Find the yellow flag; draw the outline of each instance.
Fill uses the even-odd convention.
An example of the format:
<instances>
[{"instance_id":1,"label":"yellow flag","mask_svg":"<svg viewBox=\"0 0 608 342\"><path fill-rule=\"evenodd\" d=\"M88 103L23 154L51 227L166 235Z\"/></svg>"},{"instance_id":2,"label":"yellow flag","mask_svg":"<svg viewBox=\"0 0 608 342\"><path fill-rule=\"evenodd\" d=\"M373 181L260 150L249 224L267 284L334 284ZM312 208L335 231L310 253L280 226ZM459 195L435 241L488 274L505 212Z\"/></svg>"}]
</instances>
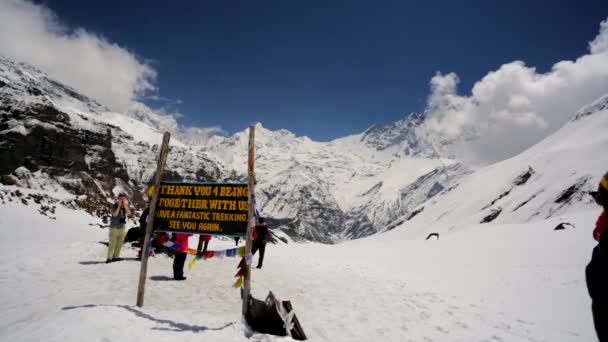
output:
<instances>
[{"instance_id":1,"label":"yellow flag","mask_svg":"<svg viewBox=\"0 0 608 342\"><path fill-rule=\"evenodd\" d=\"M188 268L191 269L196 261L196 258L193 258L188 264Z\"/></svg>"},{"instance_id":2,"label":"yellow flag","mask_svg":"<svg viewBox=\"0 0 608 342\"><path fill-rule=\"evenodd\" d=\"M241 257L245 256L245 246L241 246L243 247L238 247L237 250L237 254L240 258Z\"/></svg>"},{"instance_id":3,"label":"yellow flag","mask_svg":"<svg viewBox=\"0 0 608 342\"><path fill-rule=\"evenodd\" d=\"M240 277L233 285L234 288L241 288L243 284L243 277Z\"/></svg>"}]
</instances>

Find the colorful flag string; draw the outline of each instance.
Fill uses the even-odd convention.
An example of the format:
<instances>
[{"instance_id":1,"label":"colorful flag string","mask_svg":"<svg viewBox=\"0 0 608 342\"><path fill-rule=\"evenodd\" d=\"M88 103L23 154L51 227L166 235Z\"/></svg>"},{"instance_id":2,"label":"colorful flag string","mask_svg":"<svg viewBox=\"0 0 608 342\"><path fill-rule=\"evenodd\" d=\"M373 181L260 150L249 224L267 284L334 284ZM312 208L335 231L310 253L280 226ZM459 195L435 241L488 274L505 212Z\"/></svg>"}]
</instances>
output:
<instances>
[{"instance_id":1,"label":"colorful flag string","mask_svg":"<svg viewBox=\"0 0 608 342\"><path fill-rule=\"evenodd\" d=\"M242 247L233 248L225 250L214 251L214 250L207 251L203 253L193 253L196 255L194 259L189 262L188 266L190 270L198 260L203 259L205 260L216 257L218 258L231 257L238 257L236 256L243 257L245 254L245 246L240 246Z\"/></svg>"},{"instance_id":2,"label":"colorful flag string","mask_svg":"<svg viewBox=\"0 0 608 342\"><path fill-rule=\"evenodd\" d=\"M235 275L235 277L239 278L237 280L233 285L234 288L241 288L242 291L243 282L243 278L245 274L246 270L246 266L251 264L252 262L253 257L251 253L248 253L242 257L237 267L238 271ZM242 296L243 295L241 291L241 298Z\"/></svg>"},{"instance_id":3,"label":"colorful flag string","mask_svg":"<svg viewBox=\"0 0 608 342\"><path fill-rule=\"evenodd\" d=\"M148 256L146 257L150 257L152 249L153 242L155 237L156 236L152 235L149 240L149 242L147 246L146 247L145 254Z\"/></svg>"}]
</instances>

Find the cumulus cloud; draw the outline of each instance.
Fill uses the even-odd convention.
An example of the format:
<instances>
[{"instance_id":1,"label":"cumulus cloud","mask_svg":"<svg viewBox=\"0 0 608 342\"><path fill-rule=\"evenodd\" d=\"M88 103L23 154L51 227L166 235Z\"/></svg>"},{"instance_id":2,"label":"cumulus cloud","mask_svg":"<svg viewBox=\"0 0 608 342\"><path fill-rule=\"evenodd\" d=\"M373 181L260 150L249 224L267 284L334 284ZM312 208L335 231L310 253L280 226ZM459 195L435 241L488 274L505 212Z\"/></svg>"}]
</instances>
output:
<instances>
[{"instance_id":1,"label":"cumulus cloud","mask_svg":"<svg viewBox=\"0 0 608 342\"><path fill-rule=\"evenodd\" d=\"M601 22L599 34L589 43L589 53L584 55L573 61L561 61L553 65L552 69L545 73L538 73L534 67L530 67L520 60L503 65L497 70L490 72L473 86L470 96L459 95L457 87L459 80L455 73L442 74L438 72L430 81L431 92L427 103L428 120L418 133L438 137L439 146L455 156L475 163L486 164L514 156L558 129L581 107L608 93L608 20Z\"/></svg>"},{"instance_id":2,"label":"cumulus cloud","mask_svg":"<svg viewBox=\"0 0 608 342\"><path fill-rule=\"evenodd\" d=\"M228 134L225 130L218 126L213 126L211 127L184 127L181 129L180 138L184 143L192 145L202 145L206 143L212 136L225 136Z\"/></svg>"},{"instance_id":3,"label":"cumulus cloud","mask_svg":"<svg viewBox=\"0 0 608 342\"><path fill-rule=\"evenodd\" d=\"M133 102L128 110L125 114L161 131L167 131L184 143L191 145L201 145L206 143L210 137L217 135L225 136L228 134L225 130L218 126L206 127L189 127L178 123L177 118L182 116L180 113L163 108L152 110L147 106L139 102Z\"/></svg>"},{"instance_id":4,"label":"cumulus cloud","mask_svg":"<svg viewBox=\"0 0 608 342\"><path fill-rule=\"evenodd\" d=\"M597 54L608 51L608 19L605 20L600 23L600 32L594 40L589 43L589 49L592 54Z\"/></svg>"},{"instance_id":5,"label":"cumulus cloud","mask_svg":"<svg viewBox=\"0 0 608 342\"><path fill-rule=\"evenodd\" d=\"M135 99L146 92L155 90L154 84L156 73L152 67L138 58L135 54L120 46L82 28L71 29L62 24L52 11L43 6L22 0L0 0L0 54L17 61L31 64L45 71L50 77L58 80L97 100L112 109L118 111L126 111Z\"/></svg>"},{"instance_id":6,"label":"cumulus cloud","mask_svg":"<svg viewBox=\"0 0 608 342\"><path fill-rule=\"evenodd\" d=\"M113 110L138 119L157 129L170 132L187 143L203 144L211 135L226 135L225 131L219 127L200 128L181 125L177 120L182 116L178 111L164 107L174 108L183 101L170 99L158 95L155 83L157 73L149 64L127 49L83 28L72 29L64 25L51 10L44 6L24 0L0 0L0 54L16 61L30 64L46 72L50 78L57 80L96 100ZM137 100L155 101L160 107L153 110Z\"/></svg>"}]
</instances>

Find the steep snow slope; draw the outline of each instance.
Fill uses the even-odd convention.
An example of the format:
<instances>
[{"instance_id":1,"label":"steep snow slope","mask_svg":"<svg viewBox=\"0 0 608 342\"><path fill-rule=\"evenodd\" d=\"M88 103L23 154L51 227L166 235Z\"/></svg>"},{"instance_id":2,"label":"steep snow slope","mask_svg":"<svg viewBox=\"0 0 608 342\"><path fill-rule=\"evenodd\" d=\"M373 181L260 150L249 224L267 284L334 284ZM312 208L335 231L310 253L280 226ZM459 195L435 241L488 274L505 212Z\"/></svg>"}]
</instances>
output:
<instances>
[{"instance_id":1,"label":"steep snow slope","mask_svg":"<svg viewBox=\"0 0 608 342\"><path fill-rule=\"evenodd\" d=\"M536 145L517 156L479 170L457 182L453 187L444 191L421 206L422 212L390 233L396 238L418 238L430 232L442 233L458 230L467 225L482 222L513 223L521 223L550 218L569 212L589 207L593 201L587 192L596 189L599 178L608 168L608 155L606 151L608 144L608 95L582 109L562 128Z\"/></svg>"}]
</instances>

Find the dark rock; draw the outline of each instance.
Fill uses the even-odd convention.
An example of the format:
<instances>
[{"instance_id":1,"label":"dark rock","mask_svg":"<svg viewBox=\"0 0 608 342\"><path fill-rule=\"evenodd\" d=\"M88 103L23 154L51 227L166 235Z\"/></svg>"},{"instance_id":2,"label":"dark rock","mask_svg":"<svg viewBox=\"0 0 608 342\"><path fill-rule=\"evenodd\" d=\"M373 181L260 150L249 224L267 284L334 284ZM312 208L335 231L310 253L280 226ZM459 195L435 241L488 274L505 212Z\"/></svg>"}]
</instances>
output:
<instances>
[{"instance_id":1,"label":"dark rock","mask_svg":"<svg viewBox=\"0 0 608 342\"><path fill-rule=\"evenodd\" d=\"M504 192L497 198L492 201L487 205L482 208L481 210L484 210L492 206L501 199L509 195L512 190L513 189L510 189Z\"/></svg>"},{"instance_id":2,"label":"dark rock","mask_svg":"<svg viewBox=\"0 0 608 342\"><path fill-rule=\"evenodd\" d=\"M502 208L498 208L493 210L492 211L492 212L481 220L480 223L487 223L491 222L497 218L500 214L502 212Z\"/></svg>"},{"instance_id":3,"label":"dark rock","mask_svg":"<svg viewBox=\"0 0 608 342\"><path fill-rule=\"evenodd\" d=\"M535 172L531 166L529 166L528 170L521 174L517 177L515 179L513 182L514 185L519 186L526 184L527 182Z\"/></svg>"},{"instance_id":4,"label":"dark rock","mask_svg":"<svg viewBox=\"0 0 608 342\"><path fill-rule=\"evenodd\" d=\"M425 240L429 240L432 237L436 237L436 240L439 240L439 234L437 233L430 233L426 238Z\"/></svg>"},{"instance_id":5,"label":"dark rock","mask_svg":"<svg viewBox=\"0 0 608 342\"><path fill-rule=\"evenodd\" d=\"M505 191L501 194L495 199L491 201L488 205L484 206L481 210L484 210L491 207L498 202L498 201L507 196L511 193L515 186L520 186L525 185L534 173L535 173L533 169L529 166L528 170L525 171L521 174L516 177L513 181L513 187L512 187Z\"/></svg>"},{"instance_id":6,"label":"dark rock","mask_svg":"<svg viewBox=\"0 0 608 342\"><path fill-rule=\"evenodd\" d=\"M141 234L141 229L138 227L133 227L128 230L126 235L125 238L125 242L134 242L139 241Z\"/></svg>"},{"instance_id":7,"label":"dark rock","mask_svg":"<svg viewBox=\"0 0 608 342\"><path fill-rule=\"evenodd\" d=\"M521 203L513 209L513 212L517 211L519 209L524 206L528 203L535 198L536 198L537 194L535 194L525 201Z\"/></svg>"},{"instance_id":8,"label":"dark rock","mask_svg":"<svg viewBox=\"0 0 608 342\"><path fill-rule=\"evenodd\" d=\"M556 230L564 230L568 227L575 228L575 226L573 224L565 222L563 222L559 224L553 229Z\"/></svg>"},{"instance_id":9,"label":"dark rock","mask_svg":"<svg viewBox=\"0 0 608 342\"><path fill-rule=\"evenodd\" d=\"M32 88L28 88L27 91L30 95L35 96L39 96L43 95L42 91L41 90L37 88L31 87Z\"/></svg>"},{"instance_id":10,"label":"dark rock","mask_svg":"<svg viewBox=\"0 0 608 342\"><path fill-rule=\"evenodd\" d=\"M445 189L443 185L437 182L432 186L432 187L427 194L427 198L431 198Z\"/></svg>"},{"instance_id":11,"label":"dark rock","mask_svg":"<svg viewBox=\"0 0 608 342\"><path fill-rule=\"evenodd\" d=\"M588 178L580 178L579 181L566 189L556 198L555 203L570 203L572 199L577 198L582 198L585 192L583 188L584 188L589 180Z\"/></svg>"},{"instance_id":12,"label":"dark rock","mask_svg":"<svg viewBox=\"0 0 608 342\"><path fill-rule=\"evenodd\" d=\"M406 220L410 220L416 216L424 210L424 207L422 207L418 209L411 213Z\"/></svg>"}]
</instances>

